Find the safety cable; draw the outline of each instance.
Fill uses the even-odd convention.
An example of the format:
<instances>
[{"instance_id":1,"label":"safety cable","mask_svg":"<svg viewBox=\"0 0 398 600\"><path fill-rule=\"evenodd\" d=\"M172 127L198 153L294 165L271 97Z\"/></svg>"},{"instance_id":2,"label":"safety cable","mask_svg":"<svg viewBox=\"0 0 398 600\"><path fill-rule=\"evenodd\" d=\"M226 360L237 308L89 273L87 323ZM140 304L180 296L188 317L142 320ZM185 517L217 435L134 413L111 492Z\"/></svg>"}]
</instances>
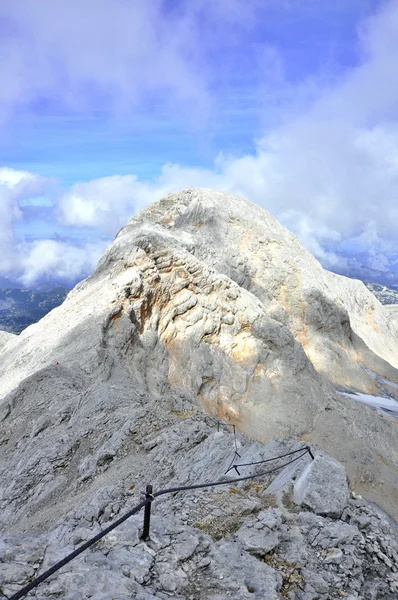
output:
<instances>
[{"instance_id":1,"label":"safety cable","mask_svg":"<svg viewBox=\"0 0 398 600\"><path fill-rule=\"evenodd\" d=\"M297 461L308 453L313 460L314 457L310 448L308 446L301 448L302 454L286 463L263 472L252 475L222 481L169 488L156 492L147 497L139 504L134 507L123 516L107 527L54 565L38 577L22 588L15 594L8 598L8 600L19 600L25 596L29 592L79 555L86 550L144 507L152 502L154 498L170 493L174 493L179 492L231 484L264 476L277 471ZM275 457L273 460L284 457L284 454L279 457ZM294 453L287 453L289 455Z\"/></svg>"},{"instance_id":2,"label":"safety cable","mask_svg":"<svg viewBox=\"0 0 398 600\"><path fill-rule=\"evenodd\" d=\"M212 487L234 483L247 480L252 479L266 475L271 474L276 471L281 469L295 462L307 454L308 452L307 448L305 448L301 455L282 465L280 465L269 470L253 475L236 478L229 480L215 482L203 484L196 484L189 486L182 487L170 488L153 493L153 498L169 493L174 493L180 491L199 489L208 487Z\"/></svg>"},{"instance_id":3,"label":"safety cable","mask_svg":"<svg viewBox=\"0 0 398 600\"><path fill-rule=\"evenodd\" d=\"M304 450L305 449L310 455L313 460L314 457L311 450L309 446L305 446L297 450L292 451L279 456L249 463L235 464L232 462L225 473L226 475L230 470L235 469L240 476L240 474L237 468L256 465L271 462L295 454Z\"/></svg>"},{"instance_id":4,"label":"safety cable","mask_svg":"<svg viewBox=\"0 0 398 600\"><path fill-rule=\"evenodd\" d=\"M7 599L9 600L17 600L25 596L29 592L75 558L102 538L130 517L138 512L147 504L151 502L151 499L146 499L134 507L127 513L95 536L80 546L78 548L58 562L49 569L28 584L12 596Z\"/></svg>"}]
</instances>

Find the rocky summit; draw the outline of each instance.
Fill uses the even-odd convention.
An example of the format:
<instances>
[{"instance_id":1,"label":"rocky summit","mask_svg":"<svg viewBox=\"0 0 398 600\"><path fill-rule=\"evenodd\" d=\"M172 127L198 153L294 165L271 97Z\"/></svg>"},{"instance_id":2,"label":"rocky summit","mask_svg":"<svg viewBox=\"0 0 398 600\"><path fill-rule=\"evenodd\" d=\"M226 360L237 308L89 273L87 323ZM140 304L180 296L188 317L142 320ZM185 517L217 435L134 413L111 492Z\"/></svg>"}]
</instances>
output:
<instances>
[{"instance_id":1,"label":"rocky summit","mask_svg":"<svg viewBox=\"0 0 398 600\"><path fill-rule=\"evenodd\" d=\"M28 598L162 599L287 598L306 600L343 598L368 600L398 597L398 533L394 522L398 517L398 452L395 443L398 424L398 322L395 308L383 306L363 284L325 271L296 238L263 209L239 197L210 190L191 189L167 196L133 218L119 233L92 275L69 293L64 303L18 336L2 333L0 344L0 591L6 598L139 501L148 482L156 489L228 479L222 486L161 497L153 503L152 533L148 542L141 541L142 514L134 516L39 587ZM289 465L288 457L264 465L281 469L249 481L233 482L233 477L262 473L265 460L309 446L313 449ZM239 466L226 474L233 460Z\"/></svg>"}]
</instances>

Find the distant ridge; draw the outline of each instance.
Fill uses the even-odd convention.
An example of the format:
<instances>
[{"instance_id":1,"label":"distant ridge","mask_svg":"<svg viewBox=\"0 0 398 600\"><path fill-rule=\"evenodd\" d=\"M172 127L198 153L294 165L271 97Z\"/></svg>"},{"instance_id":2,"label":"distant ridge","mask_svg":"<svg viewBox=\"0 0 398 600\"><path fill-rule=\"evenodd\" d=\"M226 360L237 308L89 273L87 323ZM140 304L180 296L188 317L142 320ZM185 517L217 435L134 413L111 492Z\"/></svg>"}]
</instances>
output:
<instances>
[{"instance_id":1,"label":"distant ridge","mask_svg":"<svg viewBox=\"0 0 398 600\"><path fill-rule=\"evenodd\" d=\"M373 293L380 302L384 305L398 304L398 290L394 290L382 285L366 281L364 283L369 290Z\"/></svg>"},{"instance_id":2,"label":"distant ridge","mask_svg":"<svg viewBox=\"0 0 398 600\"><path fill-rule=\"evenodd\" d=\"M64 300L68 292L67 288L61 287L57 287L47 291L40 292L27 289L15 288L11 288L0 290L0 330L18 334L22 332L28 326L38 321L54 308L60 305Z\"/></svg>"}]
</instances>

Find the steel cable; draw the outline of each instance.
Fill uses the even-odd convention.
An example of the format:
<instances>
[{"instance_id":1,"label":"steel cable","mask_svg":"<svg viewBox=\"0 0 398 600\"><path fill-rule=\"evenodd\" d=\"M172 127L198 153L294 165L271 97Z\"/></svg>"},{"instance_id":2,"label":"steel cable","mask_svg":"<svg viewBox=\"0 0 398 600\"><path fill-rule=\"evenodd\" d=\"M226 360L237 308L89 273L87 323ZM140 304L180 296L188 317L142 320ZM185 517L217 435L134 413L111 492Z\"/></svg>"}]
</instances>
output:
<instances>
[{"instance_id":1,"label":"steel cable","mask_svg":"<svg viewBox=\"0 0 398 600\"><path fill-rule=\"evenodd\" d=\"M279 456L249 463L235 464L232 462L225 473L226 474L233 469L237 470L237 468L256 465L270 462L296 454L301 451L306 450L310 454L311 458L314 458L310 448L306 446L296 450L292 451ZM238 472L239 475L239 471Z\"/></svg>"},{"instance_id":2,"label":"steel cable","mask_svg":"<svg viewBox=\"0 0 398 600\"><path fill-rule=\"evenodd\" d=\"M301 448L302 454L286 463L256 474L242 477L214 482L169 488L153 493L149 498L145 498L142 502L134 507L123 516L118 519L95 536L80 546L75 550L31 582L25 586L15 594L8 598L8 600L19 600L36 587L83 552L101 539L129 518L140 511L143 507L152 502L154 498L159 497L166 494L212 487L231 484L260 477L271 474L297 461L308 453L314 459L313 455L309 447ZM259 462L268 462L291 455L300 451L295 451L274 458ZM249 464L260 464L257 462ZM242 466L250 466L248 465L239 465Z\"/></svg>"}]
</instances>

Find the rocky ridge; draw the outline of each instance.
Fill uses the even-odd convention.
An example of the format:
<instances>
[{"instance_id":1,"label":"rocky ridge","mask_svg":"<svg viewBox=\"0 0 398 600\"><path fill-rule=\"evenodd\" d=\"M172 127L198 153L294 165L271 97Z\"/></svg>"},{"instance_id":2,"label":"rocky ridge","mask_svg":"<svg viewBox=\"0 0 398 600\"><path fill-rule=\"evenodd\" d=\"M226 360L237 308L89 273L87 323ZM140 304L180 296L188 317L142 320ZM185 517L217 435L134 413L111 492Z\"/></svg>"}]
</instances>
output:
<instances>
[{"instance_id":1,"label":"rocky ridge","mask_svg":"<svg viewBox=\"0 0 398 600\"><path fill-rule=\"evenodd\" d=\"M242 432L266 442L277 436L302 438L318 444L343 463L357 490L397 517L395 496L398 486L396 438L396 420L379 415L370 408L336 392L336 384L339 390L385 396L394 403L397 394L398 327L391 315L361 283L326 272L292 235L265 211L240 198L208 190L189 190L165 197L132 219L119 233L91 277L71 291L64 303L3 347L0 365L0 387L3 398L0 407L4 439L15 439L16 451L11 452L12 443L0 447L4 468L21 472L17 482L25 481L23 457L32 452L29 436L24 435L36 421L53 440L56 449L69 421L74 424L63 452L80 442L87 414L93 422L93 448L100 447L101 416L106 415L108 433L113 435L123 414L130 414L136 398L150 399L180 394L209 413L235 424ZM75 464L59 493L70 494L67 482L77 477ZM43 475L52 478L43 461Z\"/></svg>"},{"instance_id":2,"label":"rocky ridge","mask_svg":"<svg viewBox=\"0 0 398 600\"><path fill-rule=\"evenodd\" d=\"M387 287L386 286L371 282L364 282L365 286L369 289L383 305L398 304L398 290L394 290Z\"/></svg>"},{"instance_id":3,"label":"rocky ridge","mask_svg":"<svg viewBox=\"0 0 398 600\"><path fill-rule=\"evenodd\" d=\"M284 449L309 441L344 463L353 488L397 518L398 457L395 443L397 420L351 399L349 393L378 394L394 403L397 391L397 322L390 307L383 307L363 285L324 271L298 241L266 212L237 197L206 190L189 190L165 198L137 216L120 232L91 277L77 286L62 305L18 336L7 336L0 350L0 528L7 557L13 543L14 557L2 561L16 572L16 540L51 541L53 557L73 547L75 531L86 527L85 537L127 505L131 488L146 481L158 487L220 478L231 458L231 435L217 437L215 417L235 426L249 438L241 438L247 462L277 454L279 445L262 445L277 437L297 440L280 443ZM342 580L342 590L364 598L387 597L379 594L393 594L394 570L373 573L365 560L358 573L362 588L352 589ZM158 504L177 514L173 527L193 527L203 519L194 516L195 495L185 511L181 498ZM229 557L231 565L237 565L243 552L249 552L235 596L254 593L242 588L249 563L259 569L258 561L244 545L247 534L231 540L236 558ZM173 592L158 585L156 577L145 580L153 598L182 593L183 584ZM287 597L276 568L270 566L274 598ZM288 470L267 494L278 495L282 485L296 475ZM277 498L275 508L294 516L294 493L290 504ZM293 593L312 593L300 578ZM337 598L332 577L324 597ZM96 575L105 591L97 598L108 597L106 578ZM222 497L240 498L240 487ZM77 568L72 563L66 582L74 578ZM224 586L216 599L234 593ZM113 577L127 585L116 566ZM341 514L318 517L341 521ZM232 503L231 522L240 502ZM81 572L87 572L86 558L82 558ZM194 590L184 597L201 598ZM355 558L361 540L355 537ZM376 535L393 536L394 529ZM364 502L364 510L378 512ZM320 561L312 569L322 570Z\"/></svg>"},{"instance_id":4,"label":"rocky ridge","mask_svg":"<svg viewBox=\"0 0 398 600\"><path fill-rule=\"evenodd\" d=\"M383 512L371 506L349 490L343 467L314 448L315 461L311 462L308 455L281 470L279 474L194 492L187 492L157 500L153 503L150 541L141 541L142 514L134 516L56 574L27 598L46 598L116 600L134 597L141 600L177 598L181 600L268 599L330 600L344 598L351 600L394 599L398 592L398 529ZM24 533L12 530L0 540L0 597L7 597L19 589L23 583L38 575L139 501L143 482L152 480L156 490L164 483L219 479L229 464L234 443L232 430L221 424L219 431L215 420L194 412L189 416L170 412L164 428L130 427L138 450L131 455L132 469L117 481L108 478L107 485L97 486L97 492L82 502L78 492L75 506L52 524L48 532ZM277 440L266 446L238 435L239 462L249 462L268 458L302 447L302 443ZM257 465L245 469L245 475L254 474L265 467ZM103 479L108 467L103 462L97 479ZM181 472L177 475L170 472L170 464Z\"/></svg>"}]
</instances>

